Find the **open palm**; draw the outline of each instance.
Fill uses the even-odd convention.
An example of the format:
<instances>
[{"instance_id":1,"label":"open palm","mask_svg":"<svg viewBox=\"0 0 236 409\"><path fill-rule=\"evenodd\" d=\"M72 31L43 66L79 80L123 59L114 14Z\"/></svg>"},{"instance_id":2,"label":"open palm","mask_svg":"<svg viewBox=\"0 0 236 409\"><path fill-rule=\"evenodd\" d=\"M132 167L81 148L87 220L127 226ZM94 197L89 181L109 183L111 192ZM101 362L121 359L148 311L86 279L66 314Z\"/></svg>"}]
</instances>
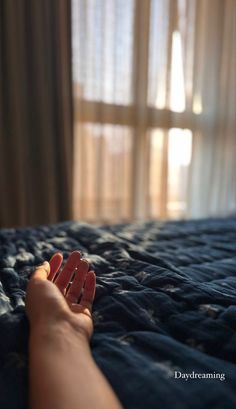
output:
<instances>
[{"instance_id":1,"label":"open palm","mask_svg":"<svg viewBox=\"0 0 236 409\"><path fill-rule=\"evenodd\" d=\"M94 272L89 270L89 265L86 260L81 259L81 255L79 251L74 251L69 257L63 268L61 268L63 257L60 253L54 254L49 263L46 262L41 266L36 269L30 280L27 288L26 303L27 313L32 326L37 322L41 321L49 323L59 319L66 319L77 330L83 333L89 340L93 331L93 325L91 312L95 293L96 278Z\"/></svg>"}]
</instances>

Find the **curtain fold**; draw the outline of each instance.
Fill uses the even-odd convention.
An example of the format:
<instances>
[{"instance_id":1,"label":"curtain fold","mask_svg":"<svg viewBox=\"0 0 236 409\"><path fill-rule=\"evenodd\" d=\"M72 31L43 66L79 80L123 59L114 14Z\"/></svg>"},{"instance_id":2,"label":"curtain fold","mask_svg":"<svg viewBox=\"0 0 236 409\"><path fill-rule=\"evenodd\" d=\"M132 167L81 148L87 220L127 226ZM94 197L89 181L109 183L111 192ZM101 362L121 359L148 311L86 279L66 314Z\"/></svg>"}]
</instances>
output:
<instances>
[{"instance_id":1,"label":"curtain fold","mask_svg":"<svg viewBox=\"0 0 236 409\"><path fill-rule=\"evenodd\" d=\"M196 130L193 136L192 160L189 175L188 208L188 215L194 217L231 215L236 213L236 194L234 177L236 170L235 150L236 146L236 99L235 90L236 68L236 3L231 0L217 0L212 8L212 2L200 0L197 4L197 11L195 63L196 68L193 82L201 98L202 112L195 119Z\"/></svg>"},{"instance_id":2,"label":"curtain fold","mask_svg":"<svg viewBox=\"0 0 236 409\"><path fill-rule=\"evenodd\" d=\"M51 223L72 218L73 137L72 81L71 60L71 10L70 1L64 0L38 0L2 0L0 4L0 190L1 194L0 209L0 226L4 227Z\"/></svg>"}]
</instances>

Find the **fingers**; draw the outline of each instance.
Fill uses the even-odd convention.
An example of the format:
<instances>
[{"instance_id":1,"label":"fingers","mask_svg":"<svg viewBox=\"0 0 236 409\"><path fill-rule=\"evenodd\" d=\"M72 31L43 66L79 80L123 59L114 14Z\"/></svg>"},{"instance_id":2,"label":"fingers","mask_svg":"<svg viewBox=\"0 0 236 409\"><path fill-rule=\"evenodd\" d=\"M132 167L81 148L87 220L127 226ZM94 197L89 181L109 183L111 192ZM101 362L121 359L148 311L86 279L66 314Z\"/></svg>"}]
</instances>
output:
<instances>
[{"instance_id":1,"label":"fingers","mask_svg":"<svg viewBox=\"0 0 236 409\"><path fill-rule=\"evenodd\" d=\"M50 271L50 266L48 262L46 260L44 263L36 268L31 278L31 279L35 279L46 280Z\"/></svg>"},{"instance_id":2,"label":"fingers","mask_svg":"<svg viewBox=\"0 0 236 409\"><path fill-rule=\"evenodd\" d=\"M61 253L55 253L51 258L49 262L50 266L50 273L48 277L48 280L53 281L57 273L61 266L63 259L63 257Z\"/></svg>"},{"instance_id":3,"label":"fingers","mask_svg":"<svg viewBox=\"0 0 236 409\"><path fill-rule=\"evenodd\" d=\"M60 273L59 274L55 281L55 283L59 289L60 289L63 294L65 293L66 289L69 284L74 273L80 261L80 252L78 251L74 251L69 257L64 267Z\"/></svg>"},{"instance_id":4,"label":"fingers","mask_svg":"<svg viewBox=\"0 0 236 409\"><path fill-rule=\"evenodd\" d=\"M93 301L95 296L96 280L96 276L94 272L93 271L89 271L87 274L82 297L80 303L82 306L87 307L91 312Z\"/></svg>"},{"instance_id":5,"label":"fingers","mask_svg":"<svg viewBox=\"0 0 236 409\"><path fill-rule=\"evenodd\" d=\"M56 279L55 278L61 266L63 259L62 254L56 253L52 256L49 263L45 262L36 269L32 277L40 279L53 281L64 295L69 304L73 304L77 303L83 289L82 297L79 305L83 308L88 308L91 313L91 310L95 294L96 282L96 277L94 272L89 270L89 265L87 261L81 259L81 255L79 251L74 251L69 257L63 269L58 275ZM71 283L72 276L74 281ZM67 293L65 292L69 286Z\"/></svg>"},{"instance_id":6,"label":"fingers","mask_svg":"<svg viewBox=\"0 0 236 409\"><path fill-rule=\"evenodd\" d=\"M72 283L66 295L66 298L69 303L76 303L78 300L82 290L85 280L86 275L89 269L89 265L87 261L83 260L80 260L77 266L76 273Z\"/></svg>"}]
</instances>

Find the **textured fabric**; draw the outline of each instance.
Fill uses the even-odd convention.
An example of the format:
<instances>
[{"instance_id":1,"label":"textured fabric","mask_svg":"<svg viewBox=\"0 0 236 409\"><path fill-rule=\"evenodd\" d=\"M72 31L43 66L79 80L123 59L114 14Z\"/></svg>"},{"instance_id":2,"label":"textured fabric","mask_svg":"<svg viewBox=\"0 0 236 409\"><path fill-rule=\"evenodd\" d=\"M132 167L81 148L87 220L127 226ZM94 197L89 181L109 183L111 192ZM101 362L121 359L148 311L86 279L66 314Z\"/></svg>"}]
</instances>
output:
<instances>
[{"instance_id":1,"label":"textured fabric","mask_svg":"<svg viewBox=\"0 0 236 409\"><path fill-rule=\"evenodd\" d=\"M24 309L24 291L28 276L35 266L58 250L63 252L65 259L72 250L80 249L97 273L97 290L93 313L95 326L92 348L95 359L111 383L125 407L129 409L157 408L198 409L229 409L235 407L236 359L236 219L222 219L164 223L152 222L108 227L96 227L82 223L68 222L56 225L22 229L0 230L0 279L0 407L11 409L26 408L27 386L27 349L28 327ZM225 382L218 379L185 380L173 378L174 371L204 373L225 373Z\"/></svg>"},{"instance_id":2,"label":"textured fabric","mask_svg":"<svg viewBox=\"0 0 236 409\"><path fill-rule=\"evenodd\" d=\"M55 1L41 0L0 0L0 189L2 193L0 207L0 227L11 227L55 222L71 219L72 195L72 123L72 90L71 67L70 26L70 1L60 0Z\"/></svg>"}]
</instances>

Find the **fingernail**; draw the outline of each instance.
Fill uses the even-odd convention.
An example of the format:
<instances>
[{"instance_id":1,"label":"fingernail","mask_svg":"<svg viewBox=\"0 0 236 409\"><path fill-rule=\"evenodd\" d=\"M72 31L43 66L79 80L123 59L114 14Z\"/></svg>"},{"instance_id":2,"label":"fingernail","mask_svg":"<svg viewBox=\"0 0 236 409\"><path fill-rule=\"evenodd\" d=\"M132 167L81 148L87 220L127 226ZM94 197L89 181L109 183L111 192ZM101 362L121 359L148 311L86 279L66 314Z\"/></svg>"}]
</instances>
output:
<instances>
[{"instance_id":1,"label":"fingernail","mask_svg":"<svg viewBox=\"0 0 236 409\"><path fill-rule=\"evenodd\" d=\"M48 261L44 261L43 263L39 264L35 267L36 269L41 267L45 268L43 269L46 270L49 274L50 270L50 265Z\"/></svg>"},{"instance_id":2,"label":"fingernail","mask_svg":"<svg viewBox=\"0 0 236 409\"><path fill-rule=\"evenodd\" d=\"M48 262L49 261L44 261L43 264L42 264L45 269L49 274L50 271L50 266Z\"/></svg>"},{"instance_id":3,"label":"fingernail","mask_svg":"<svg viewBox=\"0 0 236 409\"><path fill-rule=\"evenodd\" d=\"M35 267L37 268L41 268L41 267L45 269L48 274L49 274L50 270L50 266L48 262L46 261L44 261L44 262L37 266Z\"/></svg>"}]
</instances>

